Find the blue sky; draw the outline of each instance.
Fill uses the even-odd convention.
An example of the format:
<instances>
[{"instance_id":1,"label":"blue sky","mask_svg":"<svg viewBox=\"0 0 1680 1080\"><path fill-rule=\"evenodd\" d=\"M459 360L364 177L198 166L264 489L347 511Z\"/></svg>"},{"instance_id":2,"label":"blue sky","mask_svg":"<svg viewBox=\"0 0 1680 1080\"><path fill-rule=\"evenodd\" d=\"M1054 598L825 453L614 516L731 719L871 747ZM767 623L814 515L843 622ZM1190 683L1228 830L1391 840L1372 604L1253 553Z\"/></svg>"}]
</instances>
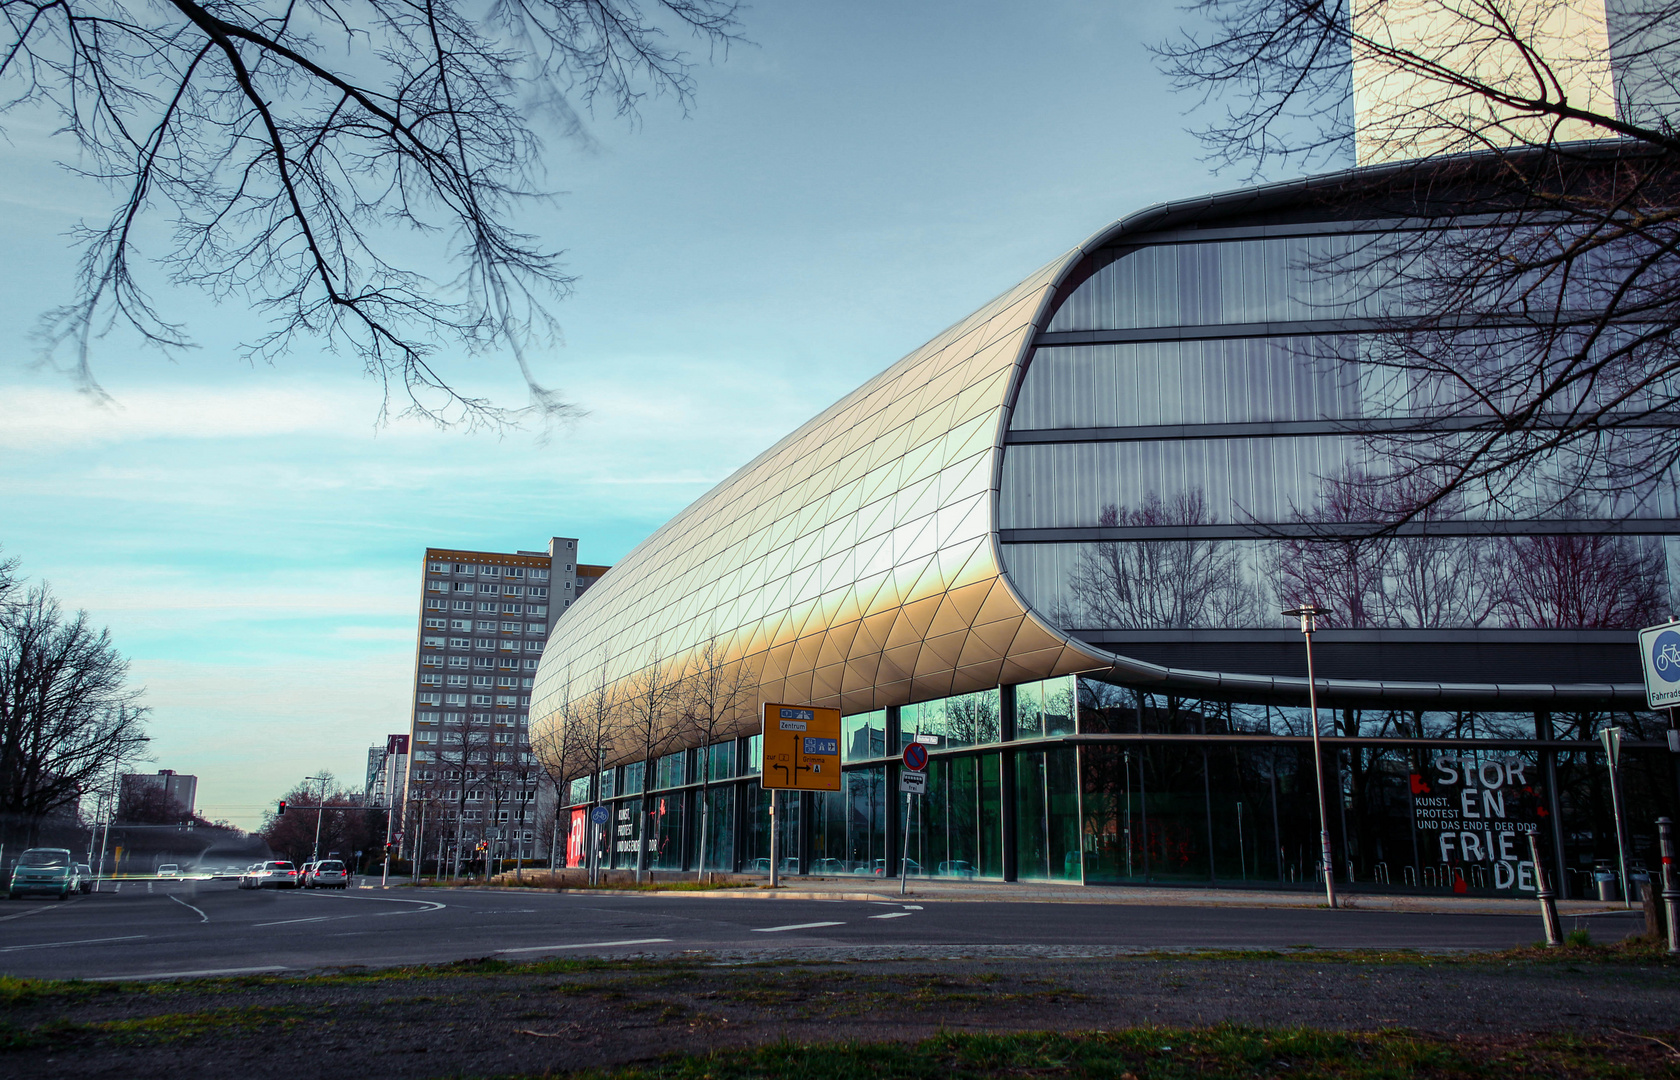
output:
<instances>
[{"instance_id":1,"label":"blue sky","mask_svg":"<svg viewBox=\"0 0 1680 1080\"><path fill-rule=\"evenodd\" d=\"M200 348L165 359L116 334L96 344L95 370L115 403L92 404L61 375L35 367L28 332L41 311L67 298L75 259L65 231L108 206L99 189L70 180L52 163L72 151L25 117L12 120L0 187L0 264L9 314L0 329L0 546L114 633L153 709L154 765L199 774L202 811L248 827L297 778L320 769L359 778L367 746L407 727L421 552L427 544L490 549L539 548L550 535L578 535L585 561L611 562L718 480L841 395L1106 223L1151 203L1234 186L1241 178L1212 176L1183 127L1191 99L1172 95L1142 46L1171 32L1179 15L1171 6L1052 0L1027 5L979 0L781 2L744 13L751 44L697 70L698 102L686 120L667 103L650 102L637 128L604 117L591 124L594 148L554 144L547 179L563 196L522 223L566 251L577 294L558 307L566 342L537 356L538 373L587 412L558 433L469 434L402 422L376 426L380 390L345 359L302 348L270 367L239 361L236 346L259 318L244 306L161 289L156 297L186 321ZM445 372L471 389L519 404L522 390L505 360L445 361Z\"/></svg>"}]
</instances>

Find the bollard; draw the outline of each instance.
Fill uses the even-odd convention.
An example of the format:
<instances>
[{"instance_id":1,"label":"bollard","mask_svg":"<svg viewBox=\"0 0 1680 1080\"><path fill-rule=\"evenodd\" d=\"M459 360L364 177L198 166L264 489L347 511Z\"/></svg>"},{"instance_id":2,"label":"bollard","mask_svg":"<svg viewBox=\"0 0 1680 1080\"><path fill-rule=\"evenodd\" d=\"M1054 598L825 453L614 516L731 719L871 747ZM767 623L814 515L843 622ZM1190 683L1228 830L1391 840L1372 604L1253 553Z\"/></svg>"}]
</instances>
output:
<instances>
[{"instance_id":1,"label":"bollard","mask_svg":"<svg viewBox=\"0 0 1680 1080\"><path fill-rule=\"evenodd\" d=\"M1660 837L1662 896L1666 911L1667 951L1671 954L1680 954L1680 905L1680 869L1675 866L1675 848L1672 823L1668 816L1657 820Z\"/></svg>"},{"instance_id":2,"label":"bollard","mask_svg":"<svg viewBox=\"0 0 1680 1080\"><path fill-rule=\"evenodd\" d=\"M1536 832L1527 833L1535 875L1536 884L1546 936L1547 947L1556 947L1562 945L1563 941L1556 903L1555 895L1550 886L1544 864L1541 859Z\"/></svg>"}]
</instances>

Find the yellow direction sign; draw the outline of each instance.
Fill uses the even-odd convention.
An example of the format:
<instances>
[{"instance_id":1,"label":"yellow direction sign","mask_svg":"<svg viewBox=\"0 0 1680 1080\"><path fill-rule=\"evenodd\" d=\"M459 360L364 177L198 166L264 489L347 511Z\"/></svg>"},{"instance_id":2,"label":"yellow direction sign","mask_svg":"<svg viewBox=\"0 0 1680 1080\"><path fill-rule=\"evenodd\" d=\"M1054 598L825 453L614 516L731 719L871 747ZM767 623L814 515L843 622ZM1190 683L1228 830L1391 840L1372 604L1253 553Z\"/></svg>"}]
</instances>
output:
<instances>
[{"instance_id":1,"label":"yellow direction sign","mask_svg":"<svg viewBox=\"0 0 1680 1080\"><path fill-rule=\"evenodd\" d=\"M841 791L841 761L840 757L841 717L840 710L767 703L764 708L762 788L774 789Z\"/></svg>"}]
</instances>

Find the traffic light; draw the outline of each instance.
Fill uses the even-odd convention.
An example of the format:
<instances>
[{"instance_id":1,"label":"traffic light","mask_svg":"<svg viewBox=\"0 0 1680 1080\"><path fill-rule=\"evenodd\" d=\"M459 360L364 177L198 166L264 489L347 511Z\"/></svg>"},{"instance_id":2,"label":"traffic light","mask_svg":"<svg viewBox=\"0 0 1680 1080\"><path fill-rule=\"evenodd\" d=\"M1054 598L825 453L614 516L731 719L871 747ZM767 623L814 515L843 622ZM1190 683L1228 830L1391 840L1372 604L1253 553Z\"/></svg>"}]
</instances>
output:
<instances>
[{"instance_id":1,"label":"traffic light","mask_svg":"<svg viewBox=\"0 0 1680 1080\"><path fill-rule=\"evenodd\" d=\"M277 816L283 816L286 811L286 807L287 805L285 800L281 800L278 804Z\"/></svg>"}]
</instances>

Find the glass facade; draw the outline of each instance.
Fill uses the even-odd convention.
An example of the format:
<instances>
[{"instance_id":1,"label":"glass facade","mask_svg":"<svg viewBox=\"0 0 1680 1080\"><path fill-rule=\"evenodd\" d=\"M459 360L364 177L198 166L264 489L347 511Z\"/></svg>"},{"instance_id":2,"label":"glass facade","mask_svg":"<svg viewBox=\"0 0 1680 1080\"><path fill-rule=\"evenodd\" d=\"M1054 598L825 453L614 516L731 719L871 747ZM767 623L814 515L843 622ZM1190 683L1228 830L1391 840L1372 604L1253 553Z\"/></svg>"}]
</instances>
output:
<instances>
[{"instance_id":1,"label":"glass facade","mask_svg":"<svg viewBox=\"0 0 1680 1080\"><path fill-rule=\"evenodd\" d=\"M538 672L536 727L561 723L574 703L650 674L690 672L697 654L721 655L754 699L841 708L842 790L781 795L775 851L753 709L711 747L689 746L646 763L613 757L597 788L613 810L605 857L629 867L644 843L657 869L859 876L1318 889L1326 872L1347 888L1518 896L1534 892L1530 836L1570 897L1594 891L1619 851L1600 730L1623 728L1622 839L1635 877L1655 864L1655 817L1680 811L1680 757L1666 750L1666 720L1643 710L1631 632L1680 608L1680 505L1675 486L1558 500L1553 489L1569 462L1490 499L1447 499L1391 536L1367 528L1408 496L1404 471L1385 464L1368 432L1402 420L1427 433L1451 395L1441 378L1383 369L1380 320L1405 314L1417 295L1383 280L1383 261L1408 242L1335 207L1336 188L1308 186L1263 211L1244 201L1195 233L1220 200L1189 203L1104 232L891 367L730 477L635 549L559 621ZM1307 713L1301 635L1278 612L1308 599L1328 607L1319 641L1324 710ZM925 795L899 794L900 752L914 742L930 751ZM1313 725L1320 727L1333 859L1321 866ZM592 795L587 777L570 787L574 804Z\"/></svg>"}]
</instances>

